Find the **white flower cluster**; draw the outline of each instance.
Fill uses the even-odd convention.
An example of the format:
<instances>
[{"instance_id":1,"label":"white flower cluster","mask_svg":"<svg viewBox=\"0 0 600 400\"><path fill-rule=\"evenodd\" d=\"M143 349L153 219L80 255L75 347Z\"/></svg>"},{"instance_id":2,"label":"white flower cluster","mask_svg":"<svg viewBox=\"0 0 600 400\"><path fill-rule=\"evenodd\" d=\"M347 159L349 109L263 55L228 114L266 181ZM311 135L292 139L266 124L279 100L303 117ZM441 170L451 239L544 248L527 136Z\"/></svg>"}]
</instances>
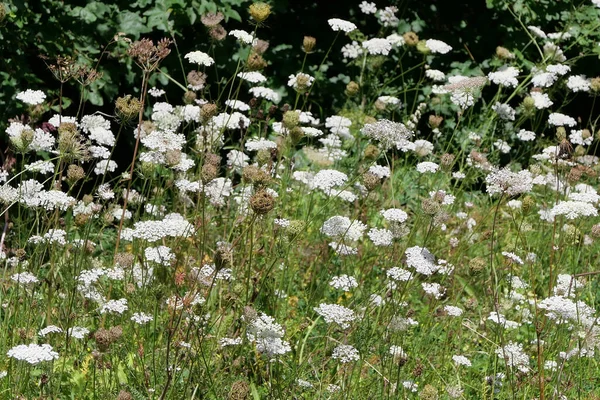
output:
<instances>
[{"instance_id":1,"label":"white flower cluster","mask_svg":"<svg viewBox=\"0 0 600 400\"><path fill-rule=\"evenodd\" d=\"M128 310L127 299L123 298L116 300L110 300L103 304L100 309L100 313L103 314L108 312L112 313L121 314Z\"/></svg>"},{"instance_id":2,"label":"white flower cluster","mask_svg":"<svg viewBox=\"0 0 600 400\"><path fill-rule=\"evenodd\" d=\"M382 38L372 38L374 39L367 40L362 42L362 47L367 50L370 55L388 55L392 47L392 43L386 39Z\"/></svg>"},{"instance_id":3,"label":"white flower cluster","mask_svg":"<svg viewBox=\"0 0 600 400\"><path fill-rule=\"evenodd\" d=\"M533 179L531 174L528 170L524 170L517 172L513 172L504 167L503 169L499 169L492 172L486 177L486 183L487 185L486 190L490 195L499 194L506 194L510 196L513 196L531 191L533 187Z\"/></svg>"},{"instance_id":4,"label":"white flower cluster","mask_svg":"<svg viewBox=\"0 0 600 400\"><path fill-rule=\"evenodd\" d=\"M274 318L262 313L249 324L247 331L247 338L252 342L256 343L256 347L258 351L272 357L275 356L283 355L291 351L289 343L283 340L284 331L281 325L275 322Z\"/></svg>"},{"instance_id":5,"label":"white flower cluster","mask_svg":"<svg viewBox=\"0 0 600 400\"><path fill-rule=\"evenodd\" d=\"M552 216L558 216L562 215L569 219L576 219L582 217L598 216L598 212L595 206L587 202L570 200L566 201L561 201L557 204L549 211Z\"/></svg>"},{"instance_id":6,"label":"white flower cluster","mask_svg":"<svg viewBox=\"0 0 600 400\"><path fill-rule=\"evenodd\" d=\"M350 327L350 322L354 321L356 318L354 311L341 305L333 304L321 303L319 306L314 308L314 311L321 316L322 316L326 323L335 323L343 329Z\"/></svg>"},{"instance_id":7,"label":"white flower cluster","mask_svg":"<svg viewBox=\"0 0 600 400\"><path fill-rule=\"evenodd\" d=\"M551 113L548 118L548 122L550 125L559 126L567 126L572 127L576 125L577 123L575 119L567 115L559 113Z\"/></svg>"},{"instance_id":8,"label":"white flower cluster","mask_svg":"<svg viewBox=\"0 0 600 400\"><path fill-rule=\"evenodd\" d=\"M150 242L155 242L165 238L188 237L193 233L194 229L193 225L186 221L182 215L177 213L172 213L165 216L162 220L152 221L142 221L134 223L134 229L130 231L131 238L136 238Z\"/></svg>"},{"instance_id":9,"label":"white flower cluster","mask_svg":"<svg viewBox=\"0 0 600 400\"><path fill-rule=\"evenodd\" d=\"M38 90L27 89L26 91L19 92L16 96L16 98L26 104L31 105L37 105L43 103L46 97L46 96L42 91Z\"/></svg>"},{"instance_id":10,"label":"white flower cluster","mask_svg":"<svg viewBox=\"0 0 600 400\"><path fill-rule=\"evenodd\" d=\"M249 45L253 43L254 39L253 35L243 30L231 30L229 33L230 36L234 36L238 41L244 44L249 44Z\"/></svg>"},{"instance_id":11,"label":"white flower cluster","mask_svg":"<svg viewBox=\"0 0 600 400\"><path fill-rule=\"evenodd\" d=\"M518 84L517 76L520 74L520 70L516 68L511 66L512 67L506 67L498 71L489 73L487 78L494 83L498 85L515 88Z\"/></svg>"},{"instance_id":12,"label":"white flower cluster","mask_svg":"<svg viewBox=\"0 0 600 400\"><path fill-rule=\"evenodd\" d=\"M348 217L338 216L334 216L325 221L320 230L320 232L329 237L336 239L345 239L349 241L356 241L361 238L367 226L358 220L351 221Z\"/></svg>"},{"instance_id":13,"label":"white flower cluster","mask_svg":"<svg viewBox=\"0 0 600 400\"><path fill-rule=\"evenodd\" d=\"M591 80L587 78L583 75L573 75L568 78L566 86L574 92L578 92L582 91L585 92L589 92L591 88Z\"/></svg>"},{"instance_id":14,"label":"white flower cluster","mask_svg":"<svg viewBox=\"0 0 600 400\"><path fill-rule=\"evenodd\" d=\"M503 347L498 348L494 351L498 356L506 361L508 367L515 368L524 373L529 373L529 357L524 353L523 348L523 344L510 341L508 344Z\"/></svg>"},{"instance_id":15,"label":"white flower cluster","mask_svg":"<svg viewBox=\"0 0 600 400\"><path fill-rule=\"evenodd\" d=\"M353 277L345 274L340 276L334 276L329 283L330 286L336 289L341 290L347 292L354 288L358 287L358 281Z\"/></svg>"},{"instance_id":16,"label":"white flower cluster","mask_svg":"<svg viewBox=\"0 0 600 400\"><path fill-rule=\"evenodd\" d=\"M194 51L189 53L188 53L183 57L186 59L191 63L200 65L205 66L210 66L214 64L214 59L207 54L203 52L199 51Z\"/></svg>"},{"instance_id":17,"label":"white flower cluster","mask_svg":"<svg viewBox=\"0 0 600 400\"><path fill-rule=\"evenodd\" d=\"M360 359L359 351L354 347L350 345L339 345L334 349L332 354L332 358L338 360L342 363L348 363L354 361L356 361Z\"/></svg>"},{"instance_id":18,"label":"white flower cluster","mask_svg":"<svg viewBox=\"0 0 600 400\"><path fill-rule=\"evenodd\" d=\"M394 236L391 230L385 229L371 228L367 234L375 246L392 246Z\"/></svg>"},{"instance_id":19,"label":"white flower cluster","mask_svg":"<svg viewBox=\"0 0 600 400\"><path fill-rule=\"evenodd\" d=\"M144 252L146 260L149 261L166 266L172 265L170 264L177 257L172 253L170 248L166 246L161 246L155 247L147 247Z\"/></svg>"},{"instance_id":20,"label":"white flower cluster","mask_svg":"<svg viewBox=\"0 0 600 400\"><path fill-rule=\"evenodd\" d=\"M342 31L346 33L352 32L353 31L357 29L356 25L354 23L344 20L338 18L328 19L328 24L329 24L333 31Z\"/></svg>"},{"instance_id":21,"label":"white flower cluster","mask_svg":"<svg viewBox=\"0 0 600 400\"><path fill-rule=\"evenodd\" d=\"M281 95L272 89L265 87L261 86L257 86L249 89L249 93L258 98L263 98L274 103L279 103L281 100Z\"/></svg>"},{"instance_id":22,"label":"white flower cluster","mask_svg":"<svg viewBox=\"0 0 600 400\"><path fill-rule=\"evenodd\" d=\"M30 364L35 365L45 361L52 361L59 358L59 354L55 351L54 351L51 345L47 344L37 345L39 344L30 344L28 345L18 345L12 348L7 352L7 356L19 360L28 362Z\"/></svg>"},{"instance_id":23,"label":"white flower cluster","mask_svg":"<svg viewBox=\"0 0 600 400\"><path fill-rule=\"evenodd\" d=\"M426 248L416 246L408 248L405 252L406 260L406 264L417 272L424 275L431 275L439 270L440 266L435 263L435 256Z\"/></svg>"},{"instance_id":24,"label":"white flower cluster","mask_svg":"<svg viewBox=\"0 0 600 400\"><path fill-rule=\"evenodd\" d=\"M434 39L429 39L425 41L425 46L433 53L445 54L452 50L452 47L442 41Z\"/></svg>"},{"instance_id":25,"label":"white flower cluster","mask_svg":"<svg viewBox=\"0 0 600 400\"><path fill-rule=\"evenodd\" d=\"M361 131L363 135L380 142L380 143L384 149L395 147L403 151L407 151L413 148L412 144L408 140L412 137L412 133L403 123L394 122L384 119L383 119L373 123L365 124Z\"/></svg>"}]
</instances>

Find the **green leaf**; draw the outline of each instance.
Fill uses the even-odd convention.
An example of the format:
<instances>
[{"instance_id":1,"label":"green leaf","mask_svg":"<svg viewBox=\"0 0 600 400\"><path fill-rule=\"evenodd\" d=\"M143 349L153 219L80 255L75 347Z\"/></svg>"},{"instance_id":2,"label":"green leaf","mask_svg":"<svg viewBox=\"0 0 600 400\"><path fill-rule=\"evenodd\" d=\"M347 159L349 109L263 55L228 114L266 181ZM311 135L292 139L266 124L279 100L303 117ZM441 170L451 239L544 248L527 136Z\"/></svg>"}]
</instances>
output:
<instances>
[{"instance_id":1,"label":"green leaf","mask_svg":"<svg viewBox=\"0 0 600 400\"><path fill-rule=\"evenodd\" d=\"M148 27L147 27L143 18L139 14L129 11L125 11L120 13L118 17L119 25L119 31L124 32L129 35L133 35L138 39L142 33L147 33L152 30Z\"/></svg>"}]
</instances>

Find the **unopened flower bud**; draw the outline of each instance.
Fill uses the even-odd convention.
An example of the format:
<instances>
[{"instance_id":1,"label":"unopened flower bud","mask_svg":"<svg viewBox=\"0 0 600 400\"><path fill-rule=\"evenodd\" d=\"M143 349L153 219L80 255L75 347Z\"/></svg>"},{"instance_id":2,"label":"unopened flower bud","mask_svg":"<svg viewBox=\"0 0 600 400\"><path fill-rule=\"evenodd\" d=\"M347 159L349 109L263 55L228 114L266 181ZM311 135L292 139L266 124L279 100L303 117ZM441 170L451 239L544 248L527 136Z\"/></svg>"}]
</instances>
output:
<instances>
[{"instance_id":1,"label":"unopened flower bud","mask_svg":"<svg viewBox=\"0 0 600 400\"><path fill-rule=\"evenodd\" d=\"M208 104L204 104L201 108L200 115L201 119L205 122L217 114L218 110L217 106L215 104L211 103L206 103Z\"/></svg>"},{"instance_id":2,"label":"unopened flower bud","mask_svg":"<svg viewBox=\"0 0 600 400\"><path fill-rule=\"evenodd\" d=\"M590 88L592 92L596 93L600 93L600 77L594 77L596 78L592 78L590 82Z\"/></svg>"},{"instance_id":3,"label":"unopened flower bud","mask_svg":"<svg viewBox=\"0 0 600 400\"><path fill-rule=\"evenodd\" d=\"M189 91L186 91L183 97L183 100L185 104L193 104L195 101L197 97L196 93L188 90Z\"/></svg>"},{"instance_id":4,"label":"unopened flower bud","mask_svg":"<svg viewBox=\"0 0 600 400\"><path fill-rule=\"evenodd\" d=\"M345 90L345 94L349 97L352 97L356 95L360 91L360 87L359 84L354 81L350 81L347 85Z\"/></svg>"},{"instance_id":5,"label":"unopened flower bud","mask_svg":"<svg viewBox=\"0 0 600 400\"><path fill-rule=\"evenodd\" d=\"M505 48L506 47L499 46L496 49L496 56L501 59L508 60L514 59L515 55Z\"/></svg>"},{"instance_id":6,"label":"unopened flower bud","mask_svg":"<svg viewBox=\"0 0 600 400\"><path fill-rule=\"evenodd\" d=\"M405 32L407 33L403 34L403 38L404 40L406 45L411 46L416 46L419 42L419 38L417 34L411 31L412 32Z\"/></svg>"},{"instance_id":7,"label":"unopened flower bud","mask_svg":"<svg viewBox=\"0 0 600 400\"><path fill-rule=\"evenodd\" d=\"M304 36L303 41L303 51L306 53L311 53L313 52L315 47L316 47L316 38L315 38L311 36Z\"/></svg>"},{"instance_id":8,"label":"unopened flower bud","mask_svg":"<svg viewBox=\"0 0 600 400\"><path fill-rule=\"evenodd\" d=\"M443 121L444 118L442 116L430 115L429 118L429 124L432 129L434 129L439 128L439 127Z\"/></svg>"},{"instance_id":9,"label":"unopened flower bud","mask_svg":"<svg viewBox=\"0 0 600 400\"><path fill-rule=\"evenodd\" d=\"M295 127L299 124L300 120L300 116L298 112L296 111L287 111L283 114L283 118L282 122L284 127L288 129L291 129Z\"/></svg>"}]
</instances>

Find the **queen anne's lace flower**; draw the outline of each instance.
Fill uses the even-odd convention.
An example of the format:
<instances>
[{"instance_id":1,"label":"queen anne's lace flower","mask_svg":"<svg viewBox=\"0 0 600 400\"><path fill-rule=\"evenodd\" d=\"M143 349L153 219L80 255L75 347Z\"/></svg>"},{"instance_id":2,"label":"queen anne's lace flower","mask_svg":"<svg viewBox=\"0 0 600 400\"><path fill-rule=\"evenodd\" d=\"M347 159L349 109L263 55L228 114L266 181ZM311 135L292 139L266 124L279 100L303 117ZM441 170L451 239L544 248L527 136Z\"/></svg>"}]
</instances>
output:
<instances>
[{"instance_id":1,"label":"queen anne's lace flower","mask_svg":"<svg viewBox=\"0 0 600 400\"><path fill-rule=\"evenodd\" d=\"M336 18L332 18L334 19L329 19L328 22L333 31L342 31L348 33L353 31L357 28L355 24L351 22L344 20Z\"/></svg>"},{"instance_id":2,"label":"queen anne's lace flower","mask_svg":"<svg viewBox=\"0 0 600 400\"><path fill-rule=\"evenodd\" d=\"M386 39L380 38L375 38L362 42L362 47L367 50L370 55L388 55L392 48L392 44Z\"/></svg>"},{"instance_id":3,"label":"queen anne's lace flower","mask_svg":"<svg viewBox=\"0 0 600 400\"><path fill-rule=\"evenodd\" d=\"M518 83L517 77L520 72L517 68L513 67L508 67L498 71L489 73L487 78L494 83L500 85L510 87L517 87Z\"/></svg>"},{"instance_id":4,"label":"queen anne's lace flower","mask_svg":"<svg viewBox=\"0 0 600 400\"><path fill-rule=\"evenodd\" d=\"M183 57L186 59L191 63L200 65L205 66L210 66L214 64L214 59L207 54L203 52L199 51L194 51L189 53L188 53Z\"/></svg>"},{"instance_id":5,"label":"queen anne's lace flower","mask_svg":"<svg viewBox=\"0 0 600 400\"><path fill-rule=\"evenodd\" d=\"M445 54L452 50L452 47L442 41L434 39L429 39L425 42L425 46L433 53Z\"/></svg>"},{"instance_id":6,"label":"queen anne's lace flower","mask_svg":"<svg viewBox=\"0 0 600 400\"><path fill-rule=\"evenodd\" d=\"M354 321L356 317L354 311L340 305L335 304L331 304L321 303L319 306L314 308L314 311L321 316L322 316L326 323L335 323L339 325L342 329L346 329L350 326L350 322Z\"/></svg>"},{"instance_id":7,"label":"queen anne's lace flower","mask_svg":"<svg viewBox=\"0 0 600 400\"><path fill-rule=\"evenodd\" d=\"M25 91L19 92L16 96L16 98L26 104L31 105L37 105L43 103L46 97L46 96L43 92L39 90L34 90L28 89Z\"/></svg>"},{"instance_id":8,"label":"queen anne's lace flower","mask_svg":"<svg viewBox=\"0 0 600 400\"><path fill-rule=\"evenodd\" d=\"M333 350L332 357L334 359L338 359L342 363L348 363L354 361L356 361L360 359L359 351L352 346L348 345L339 345Z\"/></svg>"},{"instance_id":9,"label":"queen anne's lace flower","mask_svg":"<svg viewBox=\"0 0 600 400\"><path fill-rule=\"evenodd\" d=\"M30 364L35 365L45 361L52 361L59 358L59 354L53 350L52 346L48 344L44 344L40 345L36 344L30 344L28 345L19 345L12 348L7 352L7 356L19 360L28 362Z\"/></svg>"}]
</instances>

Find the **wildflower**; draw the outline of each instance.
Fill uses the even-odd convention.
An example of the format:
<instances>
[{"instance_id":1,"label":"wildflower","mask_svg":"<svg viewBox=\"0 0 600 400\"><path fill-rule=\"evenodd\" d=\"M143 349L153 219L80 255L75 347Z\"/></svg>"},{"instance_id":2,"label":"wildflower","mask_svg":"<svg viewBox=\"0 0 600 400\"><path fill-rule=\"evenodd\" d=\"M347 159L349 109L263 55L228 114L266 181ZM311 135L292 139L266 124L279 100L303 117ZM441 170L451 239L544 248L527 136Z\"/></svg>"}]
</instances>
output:
<instances>
[{"instance_id":1,"label":"wildflower","mask_svg":"<svg viewBox=\"0 0 600 400\"><path fill-rule=\"evenodd\" d=\"M49 334L50 333L60 333L64 331L61 328L54 325L50 325L45 328L41 329L37 334L43 337Z\"/></svg>"},{"instance_id":2,"label":"wildflower","mask_svg":"<svg viewBox=\"0 0 600 400\"><path fill-rule=\"evenodd\" d=\"M263 22L267 19L271 12L271 8L269 4L262 2L257 2L249 5L249 12L251 17L259 24Z\"/></svg>"},{"instance_id":3,"label":"wildflower","mask_svg":"<svg viewBox=\"0 0 600 400\"><path fill-rule=\"evenodd\" d=\"M347 363L359 360L360 356L358 350L352 346L348 345L339 345L333 350L332 357L334 359L338 359L342 363Z\"/></svg>"},{"instance_id":4,"label":"wildflower","mask_svg":"<svg viewBox=\"0 0 600 400\"><path fill-rule=\"evenodd\" d=\"M463 310L460 308L455 306L447 305L443 307L446 312L448 316L460 316L463 314Z\"/></svg>"},{"instance_id":5,"label":"wildflower","mask_svg":"<svg viewBox=\"0 0 600 400\"><path fill-rule=\"evenodd\" d=\"M438 283L430 283L424 282L421 284L425 293L435 298L436 299L440 299L444 294L446 290Z\"/></svg>"},{"instance_id":6,"label":"wildflower","mask_svg":"<svg viewBox=\"0 0 600 400\"><path fill-rule=\"evenodd\" d=\"M589 92L591 88L591 81L583 75L573 75L568 78L566 86L574 92L578 92L582 91L585 92Z\"/></svg>"},{"instance_id":7,"label":"wildflower","mask_svg":"<svg viewBox=\"0 0 600 400\"><path fill-rule=\"evenodd\" d=\"M262 313L252 321L250 323L247 330L247 337L251 342L255 342L258 351L269 356L283 355L291 351L291 348L288 342L282 340L284 335L284 331L281 325L275 322L273 318Z\"/></svg>"},{"instance_id":8,"label":"wildflower","mask_svg":"<svg viewBox=\"0 0 600 400\"><path fill-rule=\"evenodd\" d=\"M435 265L435 257L428 249L416 246L406 249L405 253L406 259L406 263L409 267L414 268L416 272L425 275L431 275L440 269L439 265Z\"/></svg>"},{"instance_id":9,"label":"wildflower","mask_svg":"<svg viewBox=\"0 0 600 400\"><path fill-rule=\"evenodd\" d=\"M439 169L439 165L435 163L431 162L422 162L418 164L417 163L416 170L419 172L423 174L424 173L434 173Z\"/></svg>"},{"instance_id":10,"label":"wildflower","mask_svg":"<svg viewBox=\"0 0 600 400\"><path fill-rule=\"evenodd\" d=\"M25 91L19 92L16 96L16 98L26 104L34 106L43 103L46 97L46 96L43 92L39 90L34 90L28 89Z\"/></svg>"},{"instance_id":11,"label":"wildflower","mask_svg":"<svg viewBox=\"0 0 600 400\"><path fill-rule=\"evenodd\" d=\"M237 77L241 79L245 80L251 83L261 83L266 82L267 78L261 73L256 71L251 71L247 72L241 72L237 74Z\"/></svg>"},{"instance_id":12,"label":"wildflower","mask_svg":"<svg viewBox=\"0 0 600 400\"><path fill-rule=\"evenodd\" d=\"M569 135L569 139L573 144L578 145L586 146L590 145L593 141L594 139L593 137L588 130L575 130Z\"/></svg>"},{"instance_id":13,"label":"wildflower","mask_svg":"<svg viewBox=\"0 0 600 400\"><path fill-rule=\"evenodd\" d=\"M382 229L372 228L367 234L375 246L388 246L392 245L393 241L393 232L387 229Z\"/></svg>"},{"instance_id":14,"label":"wildflower","mask_svg":"<svg viewBox=\"0 0 600 400\"><path fill-rule=\"evenodd\" d=\"M456 365L461 366L465 366L469 367L473 365L472 364L470 360L466 357L461 355L453 355L452 358Z\"/></svg>"},{"instance_id":15,"label":"wildflower","mask_svg":"<svg viewBox=\"0 0 600 400\"><path fill-rule=\"evenodd\" d=\"M446 78L445 74L441 71L434 69L427 69L425 72L426 77L427 77L437 82L443 82Z\"/></svg>"},{"instance_id":16,"label":"wildflower","mask_svg":"<svg viewBox=\"0 0 600 400\"><path fill-rule=\"evenodd\" d=\"M372 38L374 39L367 40L362 42L362 47L367 50L370 55L388 55L392 48L392 44L386 39L380 38Z\"/></svg>"},{"instance_id":17,"label":"wildflower","mask_svg":"<svg viewBox=\"0 0 600 400\"><path fill-rule=\"evenodd\" d=\"M445 54L452 50L452 47L442 41L434 39L429 39L425 42L425 46L433 53Z\"/></svg>"},{"instance_id":18,"label":"wildflower","mask_svg":"<svg viewBox=\"0 0 600 400\"><path fill-rule=\"evenodd\" d=\"M523 351L523 344L510 341L508 344L503 347L496 349L495 353L506 361L508 367L515 368L524 373L529 372L529 358Z\"/></svg>"},{"instance_id":19,"label":"wildflower","mask_svg":"<svg viewBox=\"0 0 600 400\"><path fill-rule=\"evenodd\" d=\"M379 141L384 148L388 149L394 146L404 151L413 146L408 146L409 142L408 139L412 136L412 132L403 124L383 119L375 123L365 124L361 131L363 135L375 140Z\"/></svg>"},{"instance_id":20,"label":"wildflower","mask_svg":"<svg viewBox=\"0 0 600 400\"><path fill-rule=\"evenodd\" d=\"M233 30L229 32L229 35L234 36L240 42L246 44L252 44L254 40L254 39L253 35L243 30Z\"/></svg>"},{"instance_id":21,"label":"wildflower","mask_svg":"<svg viewBox=\"0 0 600 400\"><path fill-rule=\"evenodd\" d=\"M252 139L248 139L245 145L246 150L251 151L255 151L275 149L277 148L277 144L275 142L261 138L257 139L251 138Z\"/></svg>"},{"instance_id":22,"label":"wildflower","mask_svg":"<svg viewBox=\"0 0 600 400\"><path fill-rule=\"evenodd\" d=\"M503 253L502 251L502 255L506 257L513 262L517 264L523 265L524 264L522 259L520 257L513 253L504 251Z\"/></svg>"},{"instance_id":23,"label":"wildflower","mask_svg":"<svg viewBox=\"0 0 600 400\"><path fill-rule=\"evenodd\" d=\"M531 141L535 140L536 136L534 132L525 130L526 129L521 129L517 134L517 136L520 140L525 141Z\"/></svg>"},{"instance_id":24,"label":"wildflower","mask_svg":"<svg viewBox=\"0 0 600 400\"><path fill-rule=\"evenodd\" d=\"M144 251L146 260L167 266L169 266L172 261L177 257L172 253L170 248L166 246L159 246L157 247L147 247Z\"/></svg>"},{"instance_id":25,"label":"wildflower","mask_svg":"<svg viewBox=\"0 0 600 400\"><path fill-rule=\"evenodd\" d=\"M7 356L18 360L25 361L33 365L39 364L40 362L58 359L59 355L49 344L44 344L40 345L36 344L31 344L27 345L19 345L12 348L7 352Z\"/></svg>"},{"instance_id":26,"label":"wildflower","mask_svg":"<svg viewBox=\"0 0 600 400\"><path fill-rule=\"evenodd\" d=\"M350 241L355 241L361 238L366 226L361 222L356 220L352 221L349 218L340 216L334 216L325 221L320 230L326 236L338 239L339 238L344 238Z\"/></svg>"},{"instance_id":27,"label":"wildflower","mask_svg":"<svg viewBox=\"0 0 600 400\"><path fill-rule=\"evenodd\" d=\"M342 31L346 33L352 32L353 31L357 29L356 25L354 23L344 20L336 18L333 18L328 20L328 24L329 24L333 31Z\"/></svg>"},{"instance_id":28,"label":"wildflower","mask_svg":"<svg viewBox=\"0 0 600 400\"><path fill-rule=\"evenodd\" d=\"M107 312L121 314L128 310L127 301L126 299L122 298L123 299L115 300L110 300L105 303L100 309L100 313L103 314Z\"/></svg>"},{"instance_id":29,"label":"wildflower","mask_svg":"<svg viewBox=\"0 0 600 400\"><path fill-rule=\"evenodd\" d=\"M28 272L22 272L20 273L16 273L11 276L11 279L15 282L26 285L31 284L38 283L39 279L32 274Z\"/></svg>"},{"instance_id":30,"label":"wildflower","mask_svg":"<svg viewBox=\"0 0 600 400\"><path fill-rule=\"evenodd\" d=\"M343 290L345 292L349 291L353 288L358 287L358 281L353 277L345 274L340 276L335 276L330 280L329 285L334 288L339 290Z\"/></svg>"},{"instance_id":31,"label":"wildflower","mask_svg":"<svg viewBox=\"0 0 600 400\"><path fill-rule=\"evenodd\" d=\"M305 36L304 35L302 48L305 53L309 54L313 52L316 46L316 38L315 38L311 36Z\"/></svg>"},{"instance_id":32,"label":"wildflower","mask_svg":"<svg viewBox=\"0 0 600 400\"><path fill-rule=\"evenodd\" d=\"M498 102L496 102L492 107L492 108L498 115L502 120L513 121L515 120L515 110L507 104L502 104Z\"/></svg>"},{"instance_id":33,"label":"wildflower","mask_svg":"<svg viewBox=\"0 0 600 400\"><path fill-rule=\"evenodd\" d=\"M564 215L568 219L575 219L580 217L584 217L597 216L598 212L596 208L591 204L586 202L580 201L575 201L570 200L566 201L561 201L557 204L550 210L550 215L555 216Z\"/></svg>"},{"instance_id":34,"label":"wildflower","mask_svg":"<svg viewBox=\"0 0 600 400\"><path fill-rule=\"evenodd\" d=\"M546 33L538 27L534 26L528 26L527 28L535 35L539 38L544 39L548 38L547 37Z\"/></svg>"},{"instance_id":35,"label":"wildflower","mask_svg":"<svg viewBox=\"0 0 600 400\"><path fill-rule=\"evenodd\" d=\"M139 325L143 325L149 322L153 321L153 316L151 315L140 312L136 313L134 313L130 319L134 322Z\"/></svg>"},{"instance_id":36,"label":"wildflower","mask_svg":"<svg viewBox=\"0 0 600 400\"><path fill-rule=\"evenodd\" d=\"M288 86L289 86L300 92L306 92L314 82L315 78L307 74L303 73L299 73L295 75L291 74L288 78Z\"/></svg>"},{"instance_id":37,"label":"wildflower","mask_svg":"<svg viewBox=\"0 0 600 400\"><path fill-rule=\"evenodd\" d=\"M379 11L378 19L381 25L385 27L397 27L400 21L395 14L398 10L398 8L394 6L388 6L383 9Z\"/></svg>"},{"instance_id":38,"label":"wildflower","mask_svg":"<svg viewBox=\"0 0 600 400\"><path fill-rule=\"evenodd\" d=\"M538 109L544 109L548 108L553 105L553 102L552 102L547 94L535 91L532 91L530 94L531 98L533 98L535 107Z\"/></svg>"},{"instance_id":39,"label":"wildflower","mask_svg":"<svg viewBox=\"0 0 600 400\"><path fill-rule=\"evenodd\" d=\"M156 88L157 87L152 87L152 88L148 90L148 94L149 94L153 97L158 97L162 96L166 93L164 90Z\"/></svg>"},{"instance_id":40,"label":"wildflower","mask_svg":"<svg viewBox=\"0 0 600 400\"><path fill-rule=\"evenodd\" d=\"M489 73L487 78L494 83L502 86L511 87L515 88L518 84L517 76L520 72L520 70L514 67L507 67L498 71Z\"/></svg>"},{"instance_id":41,"label":"wildflower","mask_svg":"<svg viewBox=\"0 0 600 400\"><path fill-rule=\"evenodd\" d=\"M385 178L390 177L391 173L390 168L386 166L376 165L374 165L369 168L369 173L370 173L376 176L380 179L384 179Z\"/></svg>"},{"instance_id":42,"label":"wildflower","mask_svg":"<svg viewBox=\"0 0 600 400\"><path fill-rule=\"evenodd\" d=\"M250 89L249 88L249 93L256 97L261 97L274 103L279 103L280 99L281 101L281 96L276 92L272 89L260 86L258 86Z\"/></svg>"},{"instance_id":43,"label":"wildflower","mask_svg":"<svg viewBox=\"0 0 600 400\"><path fill-rule=\"evenodd\" d=\"M519 171L518 173L512 172L506 168L494 171L486 177L487 188L486 189L490 195L501 193L513 196L531 191L533 187L533 179L531 173L526 170Z\"/></svg>"},{"instance_id":44,"label":"wildflower","mask_svg":"<svg viewBox=\"0 0 600 400\"><path fill-rule=\"evenodd\" d=\"M365 14L369 15L370 14L374 14L378 11L377 10L376 4L372 2L362 1L359 5L360 10Z\"/></svg>"},{"instance_id":45,"label":"wildflower","mask_svg":"<svg viewBox=\"0 0 600 400\"><path fill-rule=\"evenodd\" d=\"M506 154L510 152L511 148L509 144L505 141L500 139L497 139L493 144L500 152Z\"/></svg>"},{"instance_id":46,"label":"wildflower","mask_svg":"<svg viewBox=\"0 0 600 400\"><path fill-rule=\"evenodd\" d=\"M314 311L318 314L323 317L326 323L335 323L343 329L350 327L350 322L354 321L356 317L354 311L345 307L335 304L331 304L321 303L319 306L314 308Z\"/></svg>"},{"instance_id":47,"label":"wildflower","mask_svg":"<svg viewBox=\"0 0 600 400\"><path fill-rule=\"evenodd\" d=\"M349 43L343 46L341 50L343 56L345 60L348 59L355 59L362 55L363 53L363 49L360 44L356 41L352 41L352 43Z\"/></svg>"},{"instance_id":48,"label":"wildflower","mask_svg":"<svg viewBox=\"0 0 600 400\"><path fill-rule=\"evenodd\" d=\"M314 177L312 181L312 187L320 189L326 192L328 192L335 187L344 185L348 181L348 176L340 171L328 169L319 171Z\"/></svg>"}]
</instances>

